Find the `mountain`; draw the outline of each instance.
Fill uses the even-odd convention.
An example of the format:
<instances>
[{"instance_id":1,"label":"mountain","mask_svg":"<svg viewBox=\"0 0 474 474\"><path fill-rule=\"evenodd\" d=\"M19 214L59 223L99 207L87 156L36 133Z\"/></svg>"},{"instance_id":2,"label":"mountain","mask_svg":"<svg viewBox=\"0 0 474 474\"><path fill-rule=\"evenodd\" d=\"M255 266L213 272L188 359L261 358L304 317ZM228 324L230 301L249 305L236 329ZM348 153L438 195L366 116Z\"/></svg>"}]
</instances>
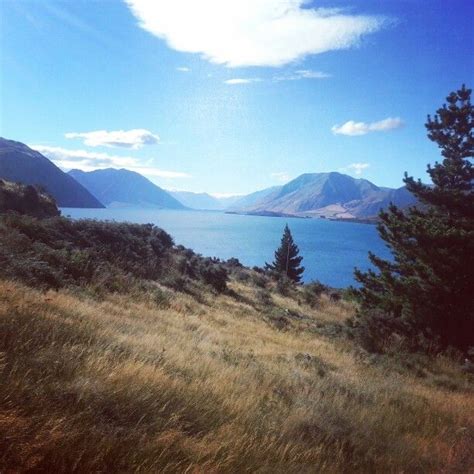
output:
<instances>
[{"instance_id":1,"label":"mountain","mask_svg":"<svg viewBox=\"0 0 474 474\"><path fill-rule=\"evenodd\" d=\"M48 159L40 153L22 143L0 137L0 178L14 182L18 182L29 185L38 185L52 195L60 207L83 208L100 208L105 207L89 191L67 174L62 171Z\"/></svg>"},{"instance_id":2,"label":"mountain","mask_svg":"<svg viewBox=\"0 0 474 474\"><path fill-rule=\"evenodd\" d=\"M192 209L207 210L221 210L232 211L242 209L251 206L270 193L279 188L280 187L273 187L262 190L246 195L237 195L225 197L216 197L206 193L196 193L184 191L170 191L170 194L187 207Z\"/></svg>"},{"instance_id":3,"label":"mountain","mask_svg":"<svg viewBox=\"0 0 474 474\"><path fill-rule=\"evenodd\" d=\"M183 209L186 207L167 192L138 173L124 169L117 169L109 168L89 172L85 172L80 170L70 170L69 175L80 183L98 199L108 207L122 207L131 206L154 207L172 209Z\"/></svg>"},{"instance_id":4,"label":"mountain","mask_svg":"<svg viewBox=\"0 0 474 474\"><path fill-rule=\"evenodd\" d=\"M198 193L183 191L168 191L171 195L185 206L192 209L207 210L225 210L230 204L239 199L239 196L226 197L220 198L211 195L207 193Z\"/></svg>"},{"instance_id":5,"label":"mountain","mask_svg":"<svg viewBox=\"0 0 474 474\"><path fill-rule=\"evenodd\" d=\"M379 187L365 179L356 179L350 176L335 172L321 173L303 174L283 186L271 189L263 190L254 200L237 202L233 207L232 211L256 214L266 214L270 213L301 216L337 218L367 218L375 216L381 208L386 208L391 202L403 208L416 203L415 199L404 187L397 189Z\"/></svg>"},{"instance_id":6,"label":"mountain","mask_svg":"<svg viewBox=\"0 0 474 474\"><path fill-rule=\"evenodd\" d=\"M253 206L257 203L261 201L269 195L281 189L281 186L276 186L257 191L250 194L240 197L228 207L228 210L235 210L249 208Z\"/></svg>"},{"instance_id":7,"label":"mountain","mask_svg":"<svg viewBox=\"0 0 474 474\"><path fill-rule=\"evenodd\" d=\"M197 193L182 191L168 191L171 195L185 206L192 209L213 210L222 210L222 205L218 199L206 193Z\"/></svg>"}]
</instances>

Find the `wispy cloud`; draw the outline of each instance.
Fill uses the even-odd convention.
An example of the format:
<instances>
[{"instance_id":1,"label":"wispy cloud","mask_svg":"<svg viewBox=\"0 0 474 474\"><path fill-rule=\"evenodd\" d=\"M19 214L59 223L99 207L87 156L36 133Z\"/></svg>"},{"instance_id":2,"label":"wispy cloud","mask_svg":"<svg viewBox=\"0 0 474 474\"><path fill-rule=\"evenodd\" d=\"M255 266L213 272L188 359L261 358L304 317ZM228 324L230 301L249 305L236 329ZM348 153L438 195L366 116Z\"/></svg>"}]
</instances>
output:
<instances>
[{"instance_id":1,"label":"wispy cloud","mask_svg":"<svg viewBox=\"0 0 474 474\"><path fill-rule=\"evenodd\" d=\"M305 79L323 79L330 78L331 75L320 71L306 70L298 70L289 73L280 75L276 75L269 79L277 82L286 81L293 81ZM235 78L229 79L224 81L224 83L232 85L243 84L247 84L259 82L263 82L265 80L257 76L252 78Z\"/></svg>"},{"instance_id":2,"label":"wispy cloud","mask_svg":"<svg viewBox=\"0 0 474 474\"><path fill-rule=\"evenodd\" d=\"M65 137L69 139L82 139L83 143L88 146L95 147L103 146L108 147L117 147L137 149L141 148L146 145L153 145L159 143L160 139L159 136L145 129L134 129L130 130L126 130L110 131L102 130L87 132L74 132L66 133Z\"/></svg>"},{"instance_id":3,"label":"wispy cloud","mask_svg":"<svg viewBox=\"0 0 474 474\"><path fill-rule=\"evenodd\" d=\"M188 67L182 66L181 67L177 67L176 70L180 72L189 72L192 70Z\"/></svg>"},{"instance_id":4,"label":"wispy cloud","mask_svg":"<svg viewBox=\"0 0 474 474\"><path fill-rule=\"evenodd\" d=\"M234 85L244 84L248 84L257 82L261 82L263 80L260 78L232 78L234 79L229 79L224 81L225 84Z\"/></svg>"},{"instance_id":5,"label":"wispy cloud","mask_svg":"<svg viewBox=\"0 0 474 474\"><path fill-rule=\"evenodd\" d=\"M331 75L320 71L306 70L298 70L291 73L284 75L279 75L274 77L274 81L291 81L305 79L323 79L330 78Z\"/></svg>"},{"instance_id":6,"label":"wispy cloud","mask_svg":"<svg viewBox=\"0 0 474 474\"><path fill-rule=\"evenodd\" d=\"M271 178L278 181L278 182L285 183L289 181L291 179L288 173L286 172L275 172L270 174Z\"/></svg>"},{"instance_id":7,"label":"wispy cloud","mask_svg":"<svg viewBox=\"0 0 474 474\"><path fill-rule=\"evenodd\" d=\"M99 152L92 152L84 150L72 150L56 147L37 145L28 145L33 149L38 151L46 156L58 166L66 170L73 169L80 169L84 171L90 171L98 169L113 168L124 168L148 176L172 179L181 178L189 178L192 176L187 173L159 169L151 165L151 159L144 164L133 157L118 156Z\"/></svg>"},{"instance_id":8,"label":"wispy cloud","mask_svg":"<svg viewBox=\"0 0 474 474\"><path fill-rule=\"evenodd\" d=\"M351 164L350 164L346 167L341 169L341 171L346 171L353 172L355 175L360 176L363 172L365 170L370 167L370 163L353 163Z\"/></svg>"},{"instance_id":9,"label":"wispy cloud","mask_svg":"<svg viewBox=\"0 0 474 474\"><path fill-rule=\"evenodd\" d=\"M191 1L183 0L162 0L155 2L147 0L125 0L142 28L161 39L165 40L170 48L184 52L197 53L211 62L232 67L259 66L281 66L310 55L348 48L358 44L363 36L381 29L386 19L376 16L350 14L340 9L310 8L308 0L210 0Z\"/></svg>"},{"instance_id":10,"label":"wispy cloud","mask_svg":"<svg viewBox=\"0 0 474 474\"><path fill-rule=\"evenodd\" d=\"M371 132L383 132L398 129L404 126L404 122L399 118L392 118L390 117L383 120L371 123L361 122L356 122L352 120L349 121L340 126L336 125L331 128L332 132L335 134L350 136L360 136L365 135Z\"/></svg>"}]
</instances>

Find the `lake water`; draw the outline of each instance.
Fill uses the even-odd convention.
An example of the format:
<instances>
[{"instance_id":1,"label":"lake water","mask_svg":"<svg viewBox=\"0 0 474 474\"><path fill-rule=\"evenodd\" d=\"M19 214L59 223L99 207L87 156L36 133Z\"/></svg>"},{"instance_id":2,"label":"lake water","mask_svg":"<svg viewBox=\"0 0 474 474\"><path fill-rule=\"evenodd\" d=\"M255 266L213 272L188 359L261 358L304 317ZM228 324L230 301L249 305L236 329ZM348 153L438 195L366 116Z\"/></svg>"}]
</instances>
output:
<instances>
[{"instance_id":1,"label":"lake water","mask_svg":"<svg viewBox=\"0 0 474 474\"><path fill-rule=\"evenodd\" d=\"M369 250L380 256L387 258L390 254L384 243L379 237L374 225L355 223L329 221L322 219L299 219L272 217L245 216L208 211L185 211L142 209L69 209L62 209L64 215L74 218L90 218L141 223L152 223L162 228L172 235L176 244L181 244L203 255L225 259L236 257L246 266L261 266L273 260L274 251L279 245L284 226L288 223L295 241L299 247L305 268L304 281L318 280L333 287L346 287L354 283L353 274L354 266L366 270L369 266L368 255Z\"/></svg>"}]
</instances>

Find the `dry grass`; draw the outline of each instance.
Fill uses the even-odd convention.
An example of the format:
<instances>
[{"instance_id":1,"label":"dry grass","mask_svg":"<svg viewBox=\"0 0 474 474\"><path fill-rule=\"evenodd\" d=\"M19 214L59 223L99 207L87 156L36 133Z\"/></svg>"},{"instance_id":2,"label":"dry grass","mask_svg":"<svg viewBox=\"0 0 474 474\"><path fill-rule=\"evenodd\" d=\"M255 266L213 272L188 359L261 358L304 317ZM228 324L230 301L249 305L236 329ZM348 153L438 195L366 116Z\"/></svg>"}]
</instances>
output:
<instances>
[{"instance_id":1,"label":"dry grass","mask_svg":"<svg viewBox=\"0 0 474 474\"><path fill-rule=\"evenodd\" d=\"M365 356L344 337L328 337L323 329L344 320L353 311L347 303L333 303L324 297L317 309L298 304L295 300L271 293L271 303L263 306L256 288L232 281L233 296L205 293L199 303L190 296L162 289L159 299L151 292L133 297L116 294L97 301L65 290L43 293L9 282L0 282L0 472L44 471L49 472L134 471L157 472L474 472L474 463L469 451L474 440L474 381L447 358L418 359L407 369L403 361Z\"/></svg>"}]
</instances>

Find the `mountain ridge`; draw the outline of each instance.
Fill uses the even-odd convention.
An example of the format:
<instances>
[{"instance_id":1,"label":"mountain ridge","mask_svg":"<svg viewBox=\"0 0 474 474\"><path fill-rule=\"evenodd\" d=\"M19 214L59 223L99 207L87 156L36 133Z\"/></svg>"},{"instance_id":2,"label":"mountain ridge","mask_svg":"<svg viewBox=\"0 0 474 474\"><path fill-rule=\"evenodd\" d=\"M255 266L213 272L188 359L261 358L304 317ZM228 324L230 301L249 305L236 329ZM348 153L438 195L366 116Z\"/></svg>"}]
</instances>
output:
<instances>
[{"instance_id":1,"label":"mountain ridge","mask_svg":"<svg viewBox=\"0 0 474 474\"><path fill-rule=\"evenodd\" d=\"M200 193L185 191L168 191L171 195L185 206L191 209L200 210L225 210L233 203L238 200L241 196L217 197L205 192L198 192Z\"/></svg>"},{"instance_id":2,"label":"mountain ridge","mask_svg":"<svg viewBox=\"0 0 474 474\"><path fill-rule=\"evenodd\" d=\"M104 208L103 204L79 183L40 153L20 142L0 137L0 178L13 182L42 187L54 197L59 207L96 208Z\"/></svg>"},{"instance_id":3,"label":"mountain ridge","mask_svg":"<svg viewBox=\"0 0 474 474\"><path fill-rule=\"evenodd\" d=\"M80 183L102 202L108 207L123 207L134 206L153 207L171 209L186 209L186 207L177 200L169 193L140 174L136 172L125 169L106 168L87 172L75 169L69 171L68 174Z\"/></svg>"},{"instance_id":4,"label":"mountain ridge","mask_svg":"<svg viewBox=\"0 0 474 474\"><path fill-rule=\"evenodd\" d=\"M402 208L416 204L416 200L403 186L396 189L378 186L364 178L356 178L337 172L329 172L327 173L304 173L293 180L269 192L261 191L261 198L256 200L252 203L241 206L234 206L231 210L235 212L268 215L269 213L305 217L318 217L352 219L364 219L376 216L380 209L386 208L392 202Z\"/></svg>"}]
</instances>

